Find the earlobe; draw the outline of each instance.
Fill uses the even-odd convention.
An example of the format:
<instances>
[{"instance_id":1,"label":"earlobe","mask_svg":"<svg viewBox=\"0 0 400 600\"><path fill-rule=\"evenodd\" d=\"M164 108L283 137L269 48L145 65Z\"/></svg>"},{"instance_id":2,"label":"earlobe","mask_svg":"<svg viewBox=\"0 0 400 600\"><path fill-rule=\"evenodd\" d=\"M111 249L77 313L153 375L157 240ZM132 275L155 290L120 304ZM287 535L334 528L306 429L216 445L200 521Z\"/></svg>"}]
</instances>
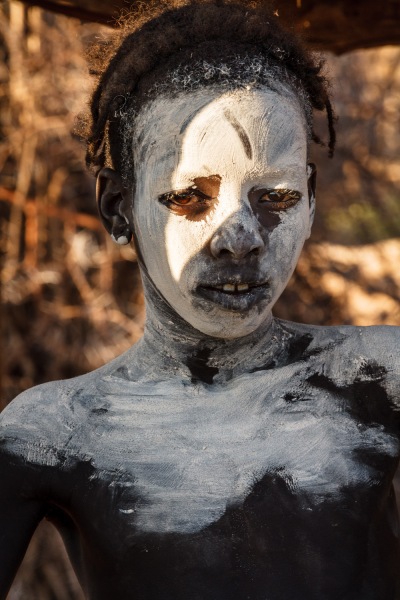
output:
<instances>
[{"instance_id":1,"label":"earlobe","mask_svg":"<svg viewBox=\"0 0 400 600\"><path fill-rule=\"evenodd\" d=\"M315 199L316 185L316 181L317 171L315 163L308 163L307 166L308 188L309 204L309 212L310 218L309 222L310 224L309 228L308 237L310 237L311 233L311 228L314 220L316 205Z\"/></svg>"},{"instance_id":2,"label":"earlobe","mask_svg":"<svg viewBox=\"0 0 400 600\"><path fill-rule=\"evenodd\" d=\"M98 174L96 185L96 195L99 214L105 228L115 242L122 245L127 244L132 240L132 225L129 218L130 199L127 188L123 184L121 178L117 172L110 168L102 168Z\"/></svg>"}]
</instances>

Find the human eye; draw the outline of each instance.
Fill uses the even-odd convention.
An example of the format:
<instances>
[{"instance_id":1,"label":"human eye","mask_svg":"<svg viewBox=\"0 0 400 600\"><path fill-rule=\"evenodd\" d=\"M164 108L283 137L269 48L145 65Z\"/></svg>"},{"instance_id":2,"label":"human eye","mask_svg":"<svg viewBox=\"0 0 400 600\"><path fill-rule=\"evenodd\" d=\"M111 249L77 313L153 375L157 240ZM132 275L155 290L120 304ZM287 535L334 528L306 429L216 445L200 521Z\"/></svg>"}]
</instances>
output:
<instances>
[{"instance_id":1,"label":"human eye","mask_svg":"<svg viewBox=\"0 0 400 600\"><path fill-rule=\"evenodd\" d=\"M202 212L208 208L211 204L213 199L197 188L192 188L182 191L173 191L160 195L158 199L165 206L178 214L185 214Z\"/></svg>"},{"instance_id":2,"label":"human eye","mask_svg":"<svg viewBox=\"0 0 400 600\"><path fill-rule=\"evenodd\" d=\"M302 194L298 191L286 189L270 189L268 190L262 191L259 197L258 202L262 205L269 209L274 210L284 210L294 205L302 198Z\"/></svg>"}]
</instances>

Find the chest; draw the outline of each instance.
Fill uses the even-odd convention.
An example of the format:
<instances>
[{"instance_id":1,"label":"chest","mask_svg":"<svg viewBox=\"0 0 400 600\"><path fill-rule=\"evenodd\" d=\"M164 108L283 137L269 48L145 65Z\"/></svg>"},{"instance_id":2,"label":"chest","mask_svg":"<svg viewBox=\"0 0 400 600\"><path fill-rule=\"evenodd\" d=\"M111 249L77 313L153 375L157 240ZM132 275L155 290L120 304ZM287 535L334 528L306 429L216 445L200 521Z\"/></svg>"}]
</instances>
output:
<instances>
[{"instance_id":1,"label":"chest","mask_svg":"<svg viewBox=\"0 0 400 600\"><path fill-rule=\"evenodd\" d=\"M374 503L394 471L399 449L398 438L387 425L376 420L367 406L363 407L359 397L317 385L299 385L296 374L275 373L273 378L258 374L222 389L153 386L132 399L121 393L112 395L95 408L85 434L85 454L93 466L92 483L106 494L121 520L141 532L192 533L201 530L220 519L230 507L243 505L256 489L279 505L282 489L296 492L292 501L313 510L332 500L346 503L346 495L365 501L366 495Z\"/></svg>"}]
</instances>

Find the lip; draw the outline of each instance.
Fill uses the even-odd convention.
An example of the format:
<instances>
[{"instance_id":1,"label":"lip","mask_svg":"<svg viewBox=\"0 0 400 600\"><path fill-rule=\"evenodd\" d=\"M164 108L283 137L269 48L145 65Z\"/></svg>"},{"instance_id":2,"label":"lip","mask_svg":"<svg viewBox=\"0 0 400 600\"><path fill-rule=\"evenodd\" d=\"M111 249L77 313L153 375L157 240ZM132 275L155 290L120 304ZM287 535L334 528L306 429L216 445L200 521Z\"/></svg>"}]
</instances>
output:
<instances>
[{"instance_id":1,"label":"lip","mask_svg":"<svg viewBox=\"0 0 400 600\"><path fill-rule=\"evenodd\" d=\"M246 312L261 302L270 300L271 296L269 282L242 282L248 284L249 289L245 291L226 292L216 287L221 287L221 282L214 286L210 284L204 285L200 285L196 288L196 292L200 297L220 306L227 310L242 312ZM228 280L223 283L231 283Z\"/></svg>"}]
</instances>

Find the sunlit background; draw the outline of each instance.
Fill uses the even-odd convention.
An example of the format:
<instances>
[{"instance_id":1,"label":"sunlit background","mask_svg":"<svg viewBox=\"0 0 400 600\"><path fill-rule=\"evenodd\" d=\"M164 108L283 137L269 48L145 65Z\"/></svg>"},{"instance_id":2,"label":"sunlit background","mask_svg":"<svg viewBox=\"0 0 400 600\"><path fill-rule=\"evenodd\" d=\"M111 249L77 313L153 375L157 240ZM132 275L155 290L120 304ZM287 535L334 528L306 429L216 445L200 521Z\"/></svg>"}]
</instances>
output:
<instances>
[{"instance_id":1,"label":"sunlit background","mask_svg":"<svg viewBox=\"0 0 400 600\"><path fill-rule=\"evenodd\" d=\"M2 407L21 391L37 383L74 376L97 367L123 351L140 336L144 317L143 301L135 255L131 249L113 246L96 218L93 177L85 172L83 146L71 133L75 119L84 106L92 84L86 71L85 49L96 36L108 34L107 28L48 13L36 7L28 9L18 2L5 0L0 8L0 179L2 335L1 366ZM314 232L290 285L276 308L276 316L316 324L400 324L400 163L400 47L386 47L349 53L340 57L326 55L326 68L333 80L332 92L338 116L338 147L333 161L327 157L327 148L313 148L313 158L318 166L318 208ZM8 599L60 600L81 598L80 591L56 533L45 523L39 528ZM318 117L317 132L326 137L324 120Z\"/></svg>"}]
</instances>

